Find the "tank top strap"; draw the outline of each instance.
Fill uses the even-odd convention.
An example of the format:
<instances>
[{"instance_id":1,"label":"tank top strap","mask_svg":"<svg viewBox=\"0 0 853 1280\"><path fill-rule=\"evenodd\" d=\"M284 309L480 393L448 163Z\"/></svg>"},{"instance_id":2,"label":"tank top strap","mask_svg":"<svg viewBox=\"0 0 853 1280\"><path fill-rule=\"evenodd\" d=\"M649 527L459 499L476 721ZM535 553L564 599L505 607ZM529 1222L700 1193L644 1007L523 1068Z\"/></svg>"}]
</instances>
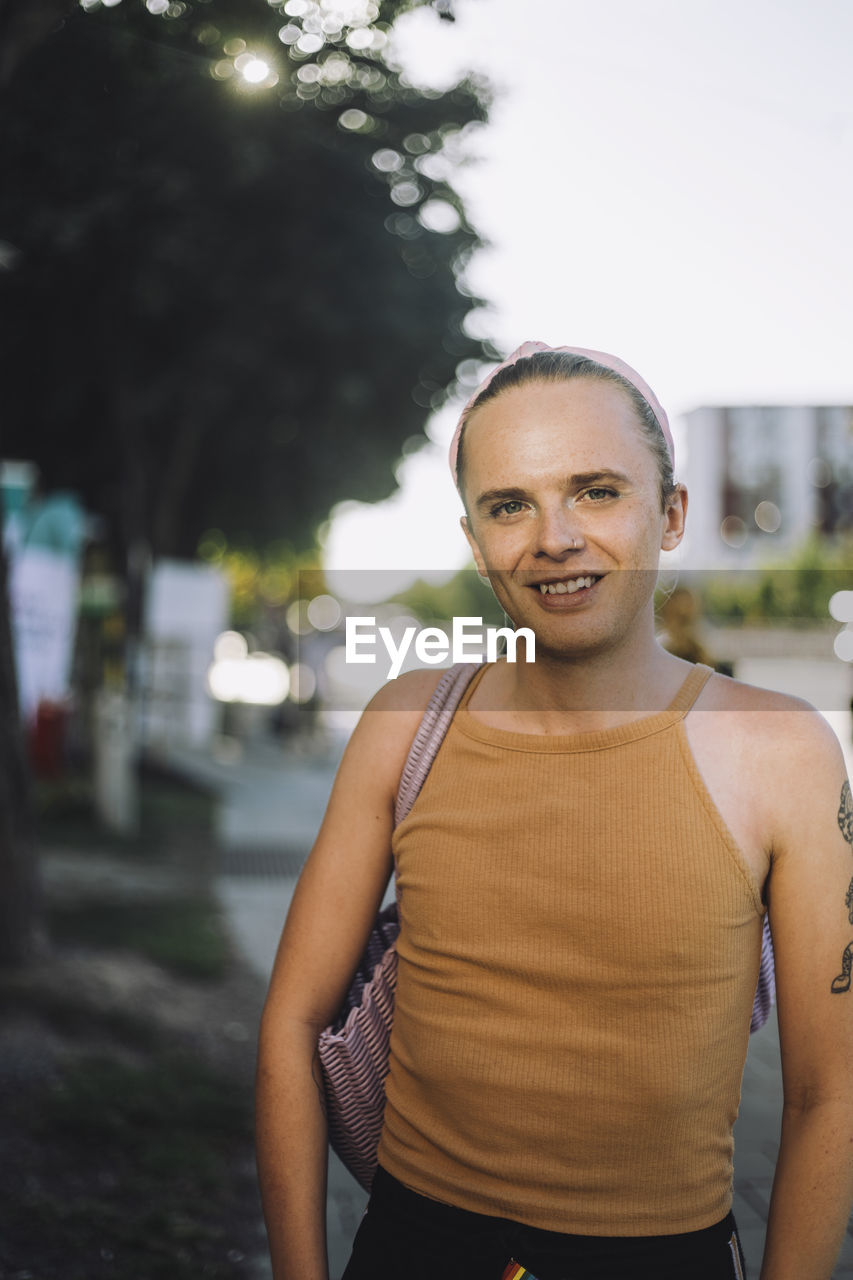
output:
<instances>
[{"instance_id":1,"label":"tank top strap","mask_svg":"<svg viewBox=\"0 0 853 1280\"><path fill-rule=\"evenodd\" d=\"M713 668L701 663L696 663L687 676L667 710L683 716L691 709L708 680L714 673Z\"/></svg>"}]
</instances>

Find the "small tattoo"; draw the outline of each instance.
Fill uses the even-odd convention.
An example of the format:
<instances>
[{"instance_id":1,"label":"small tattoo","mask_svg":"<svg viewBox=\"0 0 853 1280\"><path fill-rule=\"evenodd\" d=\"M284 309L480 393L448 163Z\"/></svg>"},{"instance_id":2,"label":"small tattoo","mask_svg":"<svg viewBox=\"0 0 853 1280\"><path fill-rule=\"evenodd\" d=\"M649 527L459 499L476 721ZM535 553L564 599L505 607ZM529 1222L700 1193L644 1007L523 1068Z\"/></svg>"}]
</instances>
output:
<instances>
[{"instance_id":1,"label":"small tattoo","mask_svg":"<svg viewBox=\"0 0 853 1280\"><path fill-rule=\"evenodd\" d=\"M853 941L847 945L843 954L842 963L842 971L833 981L831 987L832 993L844 993L850 990L851 984L851 971L853 971Z\"/></svg>"},{"instance_id":2,"label":"small tattoo","mask_svg":"<svg viewBox=\"0 0 853 1280\"><path fill-rule=\"evenodd\" d=\"M853 845L853 802L851 798L851 789L849 781L845 779L841 791L840 804L837 817L839 827L844 838L847 843Z\"/></svg>"},{"instance_id":3,"label":"small tattoo","mask_svg":"<svg viewBox=\"0 0 853 1280\"><path fill-rule=\"evenodd\" d=\"M853 923L853 880L852 878L846 894L845 903L848 909L848 917L851 923Z\"/></svg>"}]
</instances>

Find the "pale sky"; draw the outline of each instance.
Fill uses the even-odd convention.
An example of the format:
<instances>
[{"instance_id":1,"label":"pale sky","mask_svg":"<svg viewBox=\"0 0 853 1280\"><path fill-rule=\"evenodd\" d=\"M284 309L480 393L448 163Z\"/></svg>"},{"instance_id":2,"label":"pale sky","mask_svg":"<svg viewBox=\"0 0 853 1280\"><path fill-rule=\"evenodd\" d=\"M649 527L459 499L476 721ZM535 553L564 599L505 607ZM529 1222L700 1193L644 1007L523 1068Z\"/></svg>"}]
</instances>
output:
<instances>
[{"instance_id":1,"label":"pale sky","mask_svg":"<svg viewBox=\"0 0 853 1280\"><path fill-rule=\"evenodd\" d=\"M441 22L431 10L416 10L399 21L393 47L414 82L444 88L468 68L486 74L497 92L489 123L466 142L471 161L453 179L478 230L491 246L476 256L466 277L473 290L493 303L482 329L506 353L527 338L596 348L620 354L649 380L671 417L704 403L853 403L853 96L850 89L853 6L840 0L501 0L455 0L456 23ZM438 413L428 428L434 444L401 465L401 492L373 508L350 504L331 522L326 559L330 568L454 569L468 559L445 455L459 405Z\"/></svg>"}]
</instances>

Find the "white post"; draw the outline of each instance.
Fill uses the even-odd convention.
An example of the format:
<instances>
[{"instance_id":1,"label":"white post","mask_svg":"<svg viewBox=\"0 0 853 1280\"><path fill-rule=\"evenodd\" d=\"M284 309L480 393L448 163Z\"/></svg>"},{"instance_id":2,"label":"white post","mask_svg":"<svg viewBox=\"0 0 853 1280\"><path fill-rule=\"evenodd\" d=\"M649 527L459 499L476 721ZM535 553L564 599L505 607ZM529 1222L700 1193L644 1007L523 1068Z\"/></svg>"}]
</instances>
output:
<instances>
[{"instance_id":1,"label":"white post","mask_svg":"<svg viewBox=\"0 0 853 1280\"><path fill-rule=\"evenodd\" d=\"M118 834L131 835L139 829L139 804L133 719L129 700L120 690L100 689L95 701L94 784L95 806L98 818L108 829Z\"/></svg>"}]
</instances>

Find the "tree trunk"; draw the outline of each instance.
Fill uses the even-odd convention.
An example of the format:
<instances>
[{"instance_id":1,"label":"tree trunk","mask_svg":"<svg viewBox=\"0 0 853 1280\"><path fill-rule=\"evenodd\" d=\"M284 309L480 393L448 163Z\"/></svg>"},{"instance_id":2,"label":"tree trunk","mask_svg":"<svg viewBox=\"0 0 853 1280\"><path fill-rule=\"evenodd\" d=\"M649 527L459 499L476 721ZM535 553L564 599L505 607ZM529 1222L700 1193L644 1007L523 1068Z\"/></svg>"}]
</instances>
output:
<instances>
[{"instance_id":1,"label":"tree trunk","mask_svg":"<svg viewBox=\"0 0 853 1280\"><path fill-rule=\"evenodd\" d=\"M16 673L7 582L7 560L0 535L0 966L12 967L26 964L43 944L44 936L25 744L19 711ZM0 0L0 91L7 88L19 66L29 52L46 39L61 22L78 8L76 0ZM0 503L0 534L2 530L2 507Z\"/></svg>"}]
</instances>

